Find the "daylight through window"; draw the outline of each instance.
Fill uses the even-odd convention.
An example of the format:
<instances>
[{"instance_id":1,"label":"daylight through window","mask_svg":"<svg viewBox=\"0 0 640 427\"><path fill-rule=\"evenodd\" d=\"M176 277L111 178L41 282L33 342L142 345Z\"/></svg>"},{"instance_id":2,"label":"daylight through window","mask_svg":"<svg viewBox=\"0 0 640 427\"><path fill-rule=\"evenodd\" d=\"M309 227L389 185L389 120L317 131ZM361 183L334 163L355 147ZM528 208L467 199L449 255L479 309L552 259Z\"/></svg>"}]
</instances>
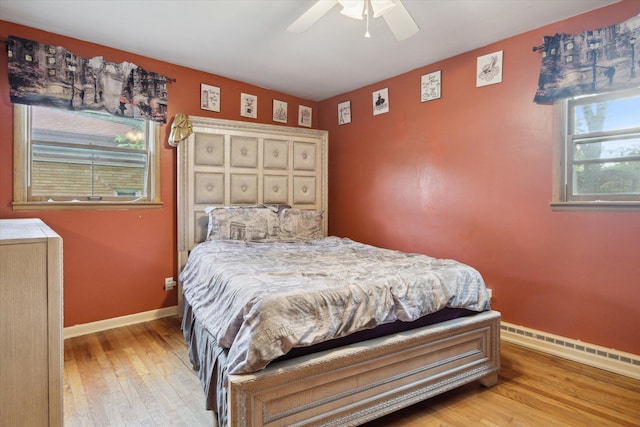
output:
<instances>
[{"instance_id":1,"label":"daylight through window","mask_svg":"<svg viewBox=\"0 0 640 427\"><path fill-rule=\"evenodd\" d=\"M157 124L143 119L136 119L95 112L77 111L31 106L16 106L16 125L20 125L22 137L16 139L17 148L22 153L24 170L17 171L14 206L24 203L35 204L83 203L87 204L128 203L134 204L156 202L157 158L156 160Z\"/></svg>"},{"instance_id":2,"label":"daylight through window","mask_svg":"<svg viewBox=\"0 0 640 427\"><path fill-rule=\"evenodd\" d=\"M595 204L604 202L621 203L633 203L640 202L640 91L616 93L576 98L567 101L562 119L566 124L566 130L562 139L562 167L560 185L560 202L574 202Z\"/></svg>"}]
</instances>

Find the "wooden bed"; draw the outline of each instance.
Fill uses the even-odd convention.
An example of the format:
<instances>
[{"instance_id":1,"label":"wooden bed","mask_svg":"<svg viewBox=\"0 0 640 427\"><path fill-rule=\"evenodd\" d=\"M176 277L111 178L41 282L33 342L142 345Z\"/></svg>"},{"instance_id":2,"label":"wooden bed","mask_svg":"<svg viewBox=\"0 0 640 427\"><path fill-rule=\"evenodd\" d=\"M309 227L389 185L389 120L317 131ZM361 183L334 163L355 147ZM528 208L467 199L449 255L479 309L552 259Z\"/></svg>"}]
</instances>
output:
<instances>
[{"instance_id":1,"label":"wooden bed","mask_svg":"<svg viewBox=\"0 0 640 427\"><path fill-rule=\"evenodd\" d=\"M485 386L496 384L500 361L500 312L486 311L481 313L309 355L276 362L256 374L230 375L227 392L229 424L233 426L293 426L312 425L335 426L358 425L478 379ZM194 117L190 117L194 133L178 145L178 256L180 270L184 267L190 250L206 237L208 216L204 210L209 206L237 206L263 204L287 204L295 208L328 211L327 196L328 134L324 131ZM181 313L183 305L181 284L179 282L179 304ZM327 222L325 213L323 227L326 236Z\"/></svg>"}]
</instances>

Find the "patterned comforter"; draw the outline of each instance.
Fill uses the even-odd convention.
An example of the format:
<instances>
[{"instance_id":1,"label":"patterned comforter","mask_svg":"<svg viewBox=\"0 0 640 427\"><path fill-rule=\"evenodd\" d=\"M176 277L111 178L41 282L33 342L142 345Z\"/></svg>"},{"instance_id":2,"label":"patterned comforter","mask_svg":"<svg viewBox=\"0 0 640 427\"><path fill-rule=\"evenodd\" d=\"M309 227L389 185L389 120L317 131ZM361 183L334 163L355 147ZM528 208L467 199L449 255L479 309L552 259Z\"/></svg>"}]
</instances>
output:
<instances>
[{"instance_id":1,"label":"patterned comforter","mask_svg":"<svg viewBox=\"0 0 640 427\"><path fill-rule=\"evenodd\" d=\"M198 245L190 254L187 264L180 275L185 299L191 306L194 314L222 347L227 348L228 374L236 374L255 372L262 369L271 361L287 353L291 348L307 346L398 320L409 322L446 307L483 311L491 308L482 276L474 269L460 262L374 247L344 238L329 237L321 239L292 242L273 242L265 243L225 240L211 240Z\"/></svg>"}]
</instances>

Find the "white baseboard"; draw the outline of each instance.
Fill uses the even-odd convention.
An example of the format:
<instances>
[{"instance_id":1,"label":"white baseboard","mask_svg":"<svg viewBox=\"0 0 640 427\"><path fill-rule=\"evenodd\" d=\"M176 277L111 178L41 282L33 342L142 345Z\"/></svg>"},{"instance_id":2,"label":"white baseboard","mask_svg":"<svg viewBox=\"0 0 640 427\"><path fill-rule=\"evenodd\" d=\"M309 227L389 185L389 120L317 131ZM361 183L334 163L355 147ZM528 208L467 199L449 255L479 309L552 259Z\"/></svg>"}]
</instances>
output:
<instances>
[{"instance_id":1,"label":"white baseboard","mask_svg":"<svg viewBox=\"0 0 640 427\"><path fill-rule=\"evenodd\" d=\"M64 328L64 339L85 335L123 326L159 319L165 317L175 316L178 315L178 306L171 306L163 308L148 311L99 321L76 325Z\"/></svg>"},{"instance_id":2,"label":"white baseboard","mask_svg":"<svg viewBox=\"0 0 640 427\"><path fill-rule=\"evenodd\" d=\"M640 356L596 345L583 342L520 326L501 321L501 339L505 341L574 361L640 380Z\"/></svg>"}]
</instances>

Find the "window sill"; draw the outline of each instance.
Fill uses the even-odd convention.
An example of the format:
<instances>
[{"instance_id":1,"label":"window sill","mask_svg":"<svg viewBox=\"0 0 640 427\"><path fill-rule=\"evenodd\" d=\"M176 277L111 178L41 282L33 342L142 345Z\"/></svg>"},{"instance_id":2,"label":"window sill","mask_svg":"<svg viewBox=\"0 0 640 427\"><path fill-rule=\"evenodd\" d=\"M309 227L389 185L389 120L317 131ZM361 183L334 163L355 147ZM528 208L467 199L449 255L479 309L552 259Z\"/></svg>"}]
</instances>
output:
<instances>
[{"instance_id":1,"label":"window sill","mask_svg":"<svg viewBox=\"0 0 640 427\"><path fill-rule=\"evenodd\" d=\"M640 212L640 202L629 202L607 201L597 201L593 202L579 201L573 201L571 202L551 202L550 204L552 211L607 211L630 212Z\"/></svg>"},{"instance_id":2,"label":"window sill","mask_svg":"<svg viewBox=\"0 0 640 427\"><path fill-rule=\"evenodd\" d=\"M128 202L106 201L61 201L49 202L44 201L40 202L12 202L13 211L53 210L107 210L130 209L154 209L163 207L163 202Z\"/></svg>"}]
</instances>

